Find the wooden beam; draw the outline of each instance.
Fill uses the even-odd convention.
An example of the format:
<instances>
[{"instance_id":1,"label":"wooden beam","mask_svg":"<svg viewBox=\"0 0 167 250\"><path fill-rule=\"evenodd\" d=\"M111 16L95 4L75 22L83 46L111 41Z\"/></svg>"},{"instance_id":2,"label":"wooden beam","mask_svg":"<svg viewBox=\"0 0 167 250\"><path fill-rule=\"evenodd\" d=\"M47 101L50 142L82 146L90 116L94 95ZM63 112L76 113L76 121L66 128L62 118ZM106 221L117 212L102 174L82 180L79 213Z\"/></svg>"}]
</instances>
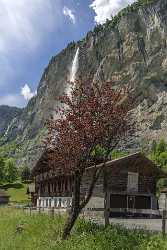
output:
<instances>
[{"instance_id":1,"label":"wooden beam","mask_svg":"<svg viewBox=\"0 0 167 250\"><path fill-rule=\"evenodd\" d=\"M109 211L110 207L110 193L106 191L105 195L104 206L104 214L105 222L105 226L107 226L111 223L109 223L110 209Z\"/></svg>"}]
</instances>

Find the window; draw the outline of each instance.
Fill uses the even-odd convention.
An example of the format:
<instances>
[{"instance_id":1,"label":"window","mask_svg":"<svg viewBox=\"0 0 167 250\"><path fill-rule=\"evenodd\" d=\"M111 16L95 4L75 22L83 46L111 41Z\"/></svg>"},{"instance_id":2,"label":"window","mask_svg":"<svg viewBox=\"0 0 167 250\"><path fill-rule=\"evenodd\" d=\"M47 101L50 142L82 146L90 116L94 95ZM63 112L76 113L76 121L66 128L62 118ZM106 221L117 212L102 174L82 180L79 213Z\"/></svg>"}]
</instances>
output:
<instances>
[{"instance_id":1,"label":"window","mask_svg":"<svg viewBox=\"0 0 167 250\"><path fill-rule=\"evenodd\" d=\"M128 172L128 176L127 191L131 192L129 191L138 192L138 173L130 172Z\"/></svg>"},{"instance_id":2,"label":"window","mask_svg":"<svg viewBox=\"0 0 167 250\"><path fill-rule=\"evenodd\" d=\"M110 208L127 208L127 197L126 195L112 194L110 196Z\"/></svg>"}]
</instances>

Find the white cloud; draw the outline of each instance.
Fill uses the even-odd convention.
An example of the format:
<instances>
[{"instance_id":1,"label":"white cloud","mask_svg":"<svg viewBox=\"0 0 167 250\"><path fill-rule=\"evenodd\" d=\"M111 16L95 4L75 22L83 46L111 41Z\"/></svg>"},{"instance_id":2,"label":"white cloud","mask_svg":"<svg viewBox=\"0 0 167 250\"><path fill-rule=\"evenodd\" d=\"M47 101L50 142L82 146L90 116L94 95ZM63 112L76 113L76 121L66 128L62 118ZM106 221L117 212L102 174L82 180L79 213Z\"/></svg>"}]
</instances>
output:
<instances>
[{"instance_id":1,"label":"white cloud","mask_svg":"<svg viewBox=\"0 0 167 250\"><path fill-rule=\"evenodd\" d=\"M110 19L112 15L113 16L116 15L121 9L127 6L127 5L132 3L136 1L137 0L94 0L90 6L95 12L96 14L95 18L95 22L99 24L103 24L106 20L106 19Z\"/></svg>"},{"instance_id":2,"label":"white cloud","mask_svg":"<svg viewBox=\"0 0 167 250\"><path fill-rule=\"evenodd\" d=\"M61 11L63 6L61 0L0 0L0 85L1 89L5 86L6 85L13 84L10 89L14 89L14 85L15 78L19 77L23 74L22 67L19 67L19 63L28 58L32 55L34 56L36 52L43 48L51 32L55 32L60 25L62 19L62 15ZM25 103L24 97L19 94L15 94L3 95L3 91L1 90L1 95L2 97L0 101L0 104L19 105L19 103Z\"/></svg>"},{"instance_id":3,"label":"white cloud","mask_svg":"<svg viewBox=\"0 0 167 250\"><path fill-rule=\"evenodd\" d=\"M36 92L37 91L33 92L32 92L30 88L26 83L21 89L21 91L22 92L18 93L7 94L0 96L0 105L4 105L13 106L22 107L26 106L27 102L28 101L34 96L38 93Z\"/></svg>"},{"instance_id":4,"label":"white cloud","mask_svg":"<svg viewBox=\"0 0 167 250\"><path fill-rule=\"evenodd\" d=\"M21 95L17 94L6 94L8 95L1 96L0 99L0 105L4 105L13 106L22 107L26 105L26 103L24 99Z\"/></svg>"},{"instance_id":5,"label":"white cloud","mask_svg":"<svg viewBox=\"0 0 167 250\"><path fill-rule=\"evenodd\" d=\"M23 96L25 100L29 100L38 93L35 91L36 92L32 92L30 88L26 83L23 88L22 86L21 93L22 97Z\"/></svg>"},{"instance_id":6,"label":"white cloud","mask_svg":"<svg viewBox=\"0 0 167 250\"><path fill-rule=\"evenodd\" d=\"M76 19L74 14L72 10L65 6L64 6L63 10L63 14L68 17L73 24L77 23L76 22Z\"/></svg>"},{"instance_id":7,"label":"white cloud","mask_svg":"<svg viewBox=\"0 0 167 250\"><path fill-rule=\"evenodd\" d=\"M37 48L41 41L45 36L45 31L49 32L55 27L57 19L57 13L54 14L52 0L19 0L15 1L11 0L0 0L0 35L1 33L0 40L0 52L9 52L13 51L17 47L32 50ZM57 3L60 0L56 0Z\"/></svg>"}]
</instances>

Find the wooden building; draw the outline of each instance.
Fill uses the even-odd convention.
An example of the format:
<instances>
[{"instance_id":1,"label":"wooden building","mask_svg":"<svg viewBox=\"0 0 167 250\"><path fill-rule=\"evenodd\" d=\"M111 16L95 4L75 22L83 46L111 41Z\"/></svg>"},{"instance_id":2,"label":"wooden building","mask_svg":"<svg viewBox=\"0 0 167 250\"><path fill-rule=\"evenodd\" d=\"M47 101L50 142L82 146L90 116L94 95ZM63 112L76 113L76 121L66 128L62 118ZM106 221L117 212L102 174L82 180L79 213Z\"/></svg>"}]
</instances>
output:
<instances>
[{"instance_id":1,"label":"wooden building","mask_svg":"<svg viewBox=\"0 0 167 250\"><path fill-rule=\"evenodd\" d=\"M119 159L108 161L103 169L94 189L92 197L87 206L88 209L100 209L106 206L111 209L111 215L128 214L128 213L149 215L152 214L158 214L158 202L156 196L156 189L157 181L161 178L166 178L167 174L165 173L150 160L141 153L136 153ZM37 196L37 206L52 207L65 207L71 206L72 198L73 174L66 174L60 169L53 168L49 169L48 164L47 153L44 153L38 162L34 170L35 182L35 188ZM82 180L81 195L86 195L94 169L94 165L86 170ZM103 167L103 163L95 167L99 168Z\"/></svg>"},{"instance_id":2,"label":"wooden building","mask_svg":"<svg viewBox=\"0 0 167 250\"><path fill-rule=\"evenodd\" d=\"M33 175L35 178L35 192L36 198L37 196L36 203L37 207L55 207L57 208L62 207L67 208L65 207L70 207L72 202L72 188L73 178L72 174L70 174L64 173L62 169L60 169L56 168L56 164L52 166L53 163L50 162L49 157L49 156L51 152L44 152L33 170Z\"/></svg>"}]
</instances>

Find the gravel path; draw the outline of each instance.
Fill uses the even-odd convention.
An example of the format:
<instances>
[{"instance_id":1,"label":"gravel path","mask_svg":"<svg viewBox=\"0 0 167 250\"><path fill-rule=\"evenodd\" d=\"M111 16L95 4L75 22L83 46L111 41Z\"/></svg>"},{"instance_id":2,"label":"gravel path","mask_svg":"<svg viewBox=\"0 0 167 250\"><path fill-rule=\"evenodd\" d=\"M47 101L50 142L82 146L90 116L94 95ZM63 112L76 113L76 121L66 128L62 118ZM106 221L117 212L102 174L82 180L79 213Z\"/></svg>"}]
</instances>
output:
<instances>
[{"instance_id":1,"label":"gravel path","mask_svg":"<svg viewBox=\"0 0 167 250\"><path fill-rule=\"evenodd\" d=\"M149 231L154 232L162 232L162 219L145 219L147 218L141 219L128 219L114 218L110 218L110 223L116 225L120 225L128 229L137 229ZM100 218L86 218L84 219L88 219L88 220L101 225L104 225L104 219ZM167 231L167 220L166 222L166 233Z\"/></svg>"},{"instance_id":2,"label":"gravel path","mask_svg":"<svg viewBox=\"0 0 167 250\"><path fill-rule=\"evenodd\" d=\"M124 219L112 218L111 220L110 218L110 223L115 224L121 225L127 228L128 229L141 229L156 232L161 232L162 230L162 219ZM166 233L167 231L167 224L166 226Z\"/></svg>"}]
</instances>

